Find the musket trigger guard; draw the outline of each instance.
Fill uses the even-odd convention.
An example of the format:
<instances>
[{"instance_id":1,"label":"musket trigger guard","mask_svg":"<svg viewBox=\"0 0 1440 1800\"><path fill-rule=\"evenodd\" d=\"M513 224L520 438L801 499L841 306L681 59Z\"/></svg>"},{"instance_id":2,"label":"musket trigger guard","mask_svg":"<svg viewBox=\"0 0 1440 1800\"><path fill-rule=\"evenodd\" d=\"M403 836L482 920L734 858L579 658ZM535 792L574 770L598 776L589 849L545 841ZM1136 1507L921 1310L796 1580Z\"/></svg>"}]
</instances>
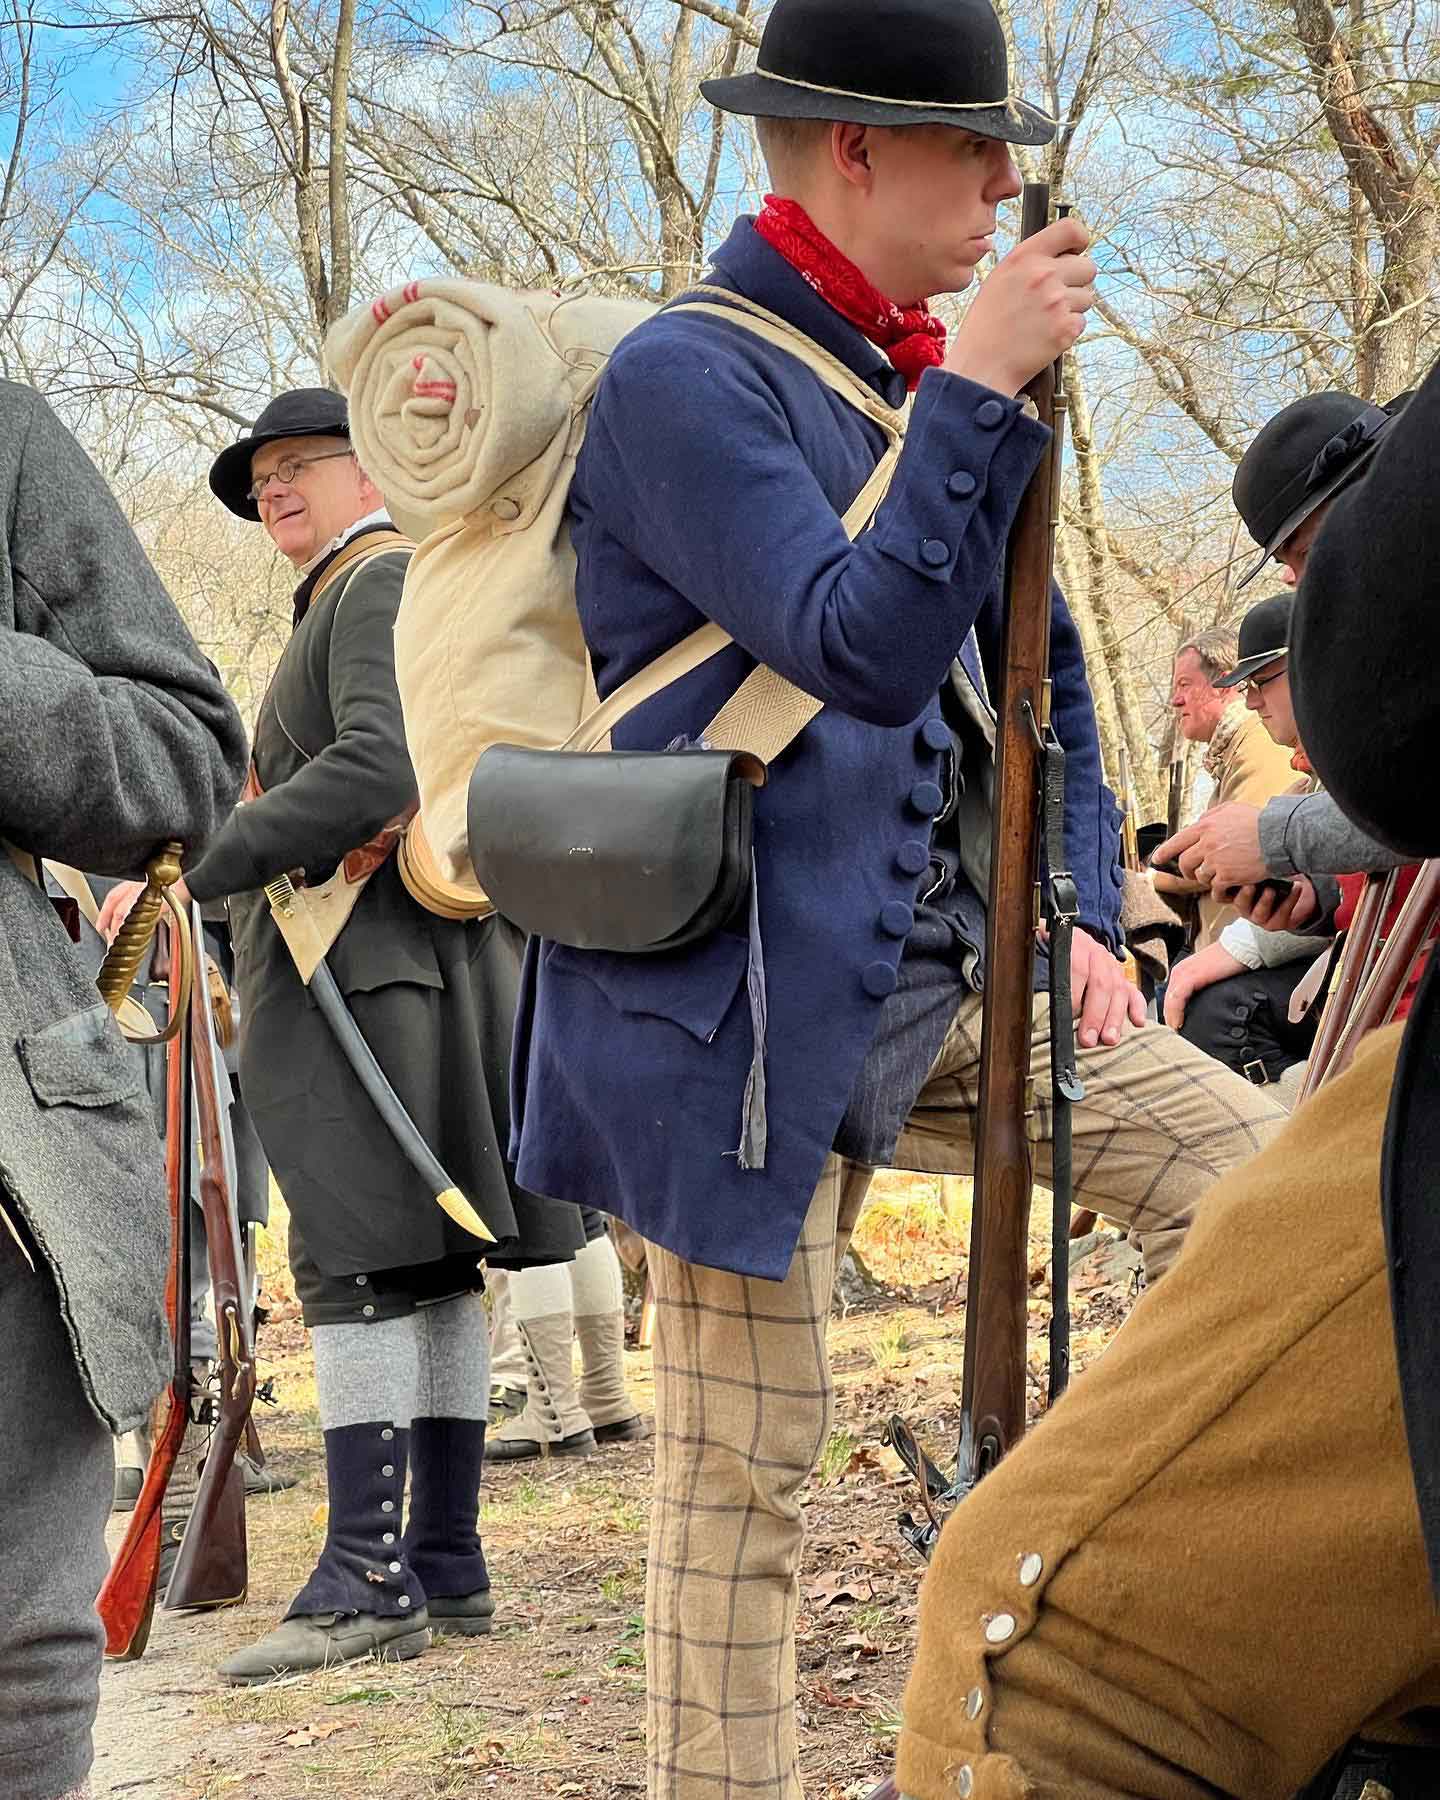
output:
<instances>
[{"instance_id":1,"label":"musket trigger guard","mask_svg":"<svg viewBox=\"0 0 1440 1800\"><path fill-rule=\"evenodd\" d=\"M1042 731L1035 711L1031 701L1027 698L1021 702L1021 713L1029 728L1037 748L1043 754L1048 748L1045 735Z\"/></svg>"}]
</instances>

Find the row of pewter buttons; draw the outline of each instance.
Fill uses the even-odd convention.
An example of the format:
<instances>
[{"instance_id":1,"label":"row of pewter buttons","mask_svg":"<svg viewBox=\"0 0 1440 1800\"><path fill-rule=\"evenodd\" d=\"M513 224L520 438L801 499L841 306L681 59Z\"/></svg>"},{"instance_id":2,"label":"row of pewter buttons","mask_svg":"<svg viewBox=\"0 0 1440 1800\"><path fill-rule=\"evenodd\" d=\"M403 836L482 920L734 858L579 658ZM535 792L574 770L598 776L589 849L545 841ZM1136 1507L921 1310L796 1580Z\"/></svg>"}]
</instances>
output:
<instances>
[{"instance_id":1,"label":"row of pewter buttons","mask_svg":"<svg viewBox=\"0 0 1440 1800\"><path fill-rule=\"evenodd\" d=\"M986 1641L995 1646L1009 1641L1017 1629L1017 1619L1009 1611L988 1615L982 1622ZM1022 1554L1018 1562L1018 1580L1023 1587L1032 1587L1039 1581L1044 1569L1043 1559L1037 1552ZM960 1766L956 1773L955 1788L961 1800L968 1800L974 1788L974 1767L967 1763ZM965 1707L965 1718L972 1723L979 1718L984 1706L984 1691L978 1684L968 1692Z\"/></svg>"},{"instance_id":2,"label":"row of pewter buttons","mask_svg":"<svg viewBox=\"0 0 1440 1800\"><path fill-rule=\"evenodd\" d=\"M393 1478L395 1474L395 1464L386 1463L381 1466L381 1475L386 1478ZM391 1560L387 1566L391 1574L398 1575L402 1573L403 1565L399 1560ZM381 1440L388 1443L394 1440L394 1430L390 1427L383 1427L380 1433ZM392 1531L386 1531L382 1536L382 1542L388 1547L396 1544L396 1534ZM403 1609L408 1609L411 1604L410 1596L402 1595L397 1598L397 1605ZM394 1511L394 1502L388 1500L381 1503L381 1511L388 1514ZM366 1278L361 1276L358 1281L363 1284Z\"/></svg>"}]
</instances>

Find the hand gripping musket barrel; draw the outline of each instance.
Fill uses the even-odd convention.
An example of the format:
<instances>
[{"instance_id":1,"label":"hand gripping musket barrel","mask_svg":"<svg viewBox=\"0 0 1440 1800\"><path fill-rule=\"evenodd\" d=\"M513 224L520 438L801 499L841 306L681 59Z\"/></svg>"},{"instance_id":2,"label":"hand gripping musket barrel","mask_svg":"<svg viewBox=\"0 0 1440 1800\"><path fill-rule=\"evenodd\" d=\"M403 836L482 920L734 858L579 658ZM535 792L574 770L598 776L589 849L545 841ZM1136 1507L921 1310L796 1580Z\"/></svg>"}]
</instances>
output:
<instances>
[{"instance_id":1,"label":"hand gripping musket barrel","mask_svg":"<svg viewBox=\"0 0 1440 1800\"><path fill-rule=\"evenodd\" d=\"M1049 661L1055 532L1059 513L1065 407L1062 360L1042 370L1026 389L1053 438L1024 495L1008 545L984 1008L962 1407L970 1460L956 1474L968 1487L988 1472L1024 1431L1028 1276L1027 1238L1033 1176L1028 1121L1035 1107L1030 1068L1036 913L1042 910L1049 937L1053 1128L1052 1304L1049 1399L1053 1404L1069 1382L1068 1243L1072 1184L1069 1106L1084 1097L1076 1066L1070 987L1072 938L1079 903L1064 844L1065 756L1051 723ZM1049 184L1028 183L1023 194L1022 239L1044 229L1049 219ZM1042 906L1039 883L1042 820L1046 882Z\"/></svg>"},{"instance_id":2,"label":"hand gripping musket barrel","mask_svg":"<svg viewBox=\"0 0 1440 1800\"><path fill-rule=\"evenodd\" d=\"M216 1393L195 1396L198 1404L215 1407L214 1427L192 1507L163 1602L166 1611L214 1608L243 1601L249 1584L243 1471L235 1459L246 1435L256 1388L249 1285L238 1217L229 1177L227 1095L222 1095L219 1041L209 983L203 977L191 983L190 1031L202 1161L199 1186L205 1226L217 1340ZM203 945L203 926L198 904L190 902L190 924L193 941Z\"/></svg>"}]
</instances>

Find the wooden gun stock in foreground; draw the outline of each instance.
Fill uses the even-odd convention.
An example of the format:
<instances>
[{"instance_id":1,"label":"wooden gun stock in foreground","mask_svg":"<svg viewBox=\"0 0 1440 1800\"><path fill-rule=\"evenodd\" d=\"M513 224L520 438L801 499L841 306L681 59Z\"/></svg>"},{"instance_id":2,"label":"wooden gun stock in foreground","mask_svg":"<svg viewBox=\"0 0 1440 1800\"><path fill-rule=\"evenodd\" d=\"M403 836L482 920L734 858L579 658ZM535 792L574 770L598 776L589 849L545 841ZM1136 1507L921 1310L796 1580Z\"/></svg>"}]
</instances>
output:
<instances>
[{"instance_id":1,"label":"wooden gun stock in foreground","mask_svg":"<svg viewBox=\"0 0 1440 1800\"><path fill-rule=\"evenodd\" d=\"M196 1497L163 1602L167 1611L217 1607L242 1602L249 1586L243 1472L235 1458L246 1437L256 1385L248 1279L235 1202L229 1184L226 1156L226 1101L219 1092L216 1034L209 983L201 976L192 983L190 1006L191 1033L203 1163L200 1181L217 1336L217 1415ZM194 940L203 945L200 911L192 902L191 923Z\"/></svg>"}]
</instances>

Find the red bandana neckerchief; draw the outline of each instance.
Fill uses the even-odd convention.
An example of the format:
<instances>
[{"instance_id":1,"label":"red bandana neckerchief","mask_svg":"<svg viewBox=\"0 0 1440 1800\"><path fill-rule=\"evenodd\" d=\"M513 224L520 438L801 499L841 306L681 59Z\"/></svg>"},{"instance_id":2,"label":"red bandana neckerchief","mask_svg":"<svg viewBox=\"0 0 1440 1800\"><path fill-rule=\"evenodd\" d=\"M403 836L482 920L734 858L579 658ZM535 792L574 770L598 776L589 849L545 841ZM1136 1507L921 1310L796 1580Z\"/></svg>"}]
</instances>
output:
<instances>
[{"instance_id":1,"label":"red bandana neckerchief","mask_svg":"<svg viewBox=\"0 0 1440 1800\"><path fill-rule=\"evenodd\" d=\"M756 232L785 258L821 297L883 351L914 392L925 369L942 363L946 346L946 327L923 300L901 307L884 295L815 225L799 202L770 195L755 222Z\"/></svg>"}]
</instances>

